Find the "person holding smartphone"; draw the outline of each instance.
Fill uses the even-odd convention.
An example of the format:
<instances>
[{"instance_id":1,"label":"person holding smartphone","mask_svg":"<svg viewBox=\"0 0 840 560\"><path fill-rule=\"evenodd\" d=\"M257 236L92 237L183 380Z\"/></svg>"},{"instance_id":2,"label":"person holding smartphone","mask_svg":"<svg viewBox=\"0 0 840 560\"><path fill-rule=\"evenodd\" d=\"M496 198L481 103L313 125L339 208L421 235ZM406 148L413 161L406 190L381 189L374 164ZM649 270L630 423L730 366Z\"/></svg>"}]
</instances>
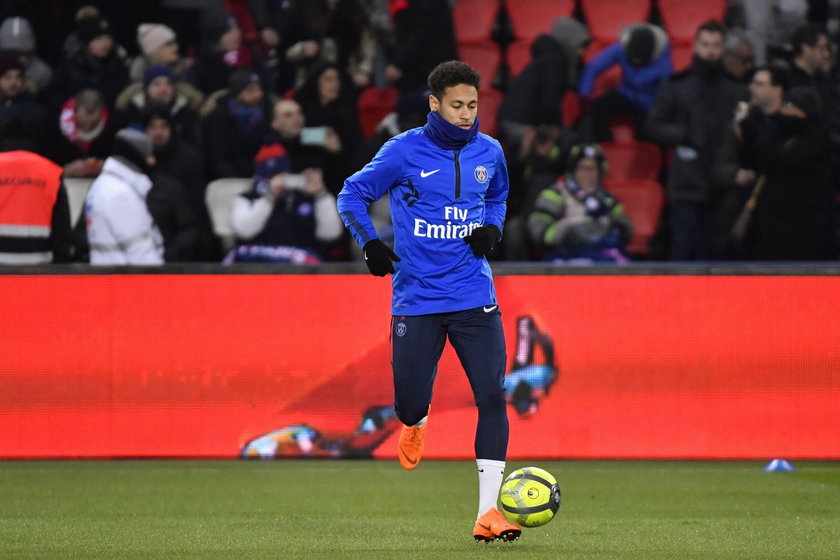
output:
<instances>
[{"instance_id":1,"label":"person holding smartphone","mask_svg":"<svg viewBox=\"0 0 840 560\"><path fill-rule=\"evenodd\" d=\"M253 189L238 196L234 202L231 217L232 226L239 242L225 257L224 263L245 262L266 262L300 264L317 264L323 261L322 245L339 239L343 233L342 224L337 212L335 197L326 189L321 168L307 168L295 173L287 150L279 141L262 146L255 159Z\"/></svg>"}]
</instances>

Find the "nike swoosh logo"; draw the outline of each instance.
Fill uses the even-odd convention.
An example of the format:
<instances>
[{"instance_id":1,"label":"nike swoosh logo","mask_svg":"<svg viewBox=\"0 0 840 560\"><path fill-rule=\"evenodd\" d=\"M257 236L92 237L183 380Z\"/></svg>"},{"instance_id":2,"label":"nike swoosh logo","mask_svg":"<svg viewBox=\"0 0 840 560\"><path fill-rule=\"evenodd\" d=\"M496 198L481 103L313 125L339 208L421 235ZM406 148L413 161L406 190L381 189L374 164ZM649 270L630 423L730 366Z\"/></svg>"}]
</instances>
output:
<instances>
[{"instance_id":1,"label":"nike swoosh logo","mask_svg":"<svg viewBox=\"0 0 840 560\"><path fill-rule=\"evenodd\" d=\"M406 455L404 451L400 448L399 450L398 448L401 457L408 463L412 465L416 465L420 459L416 459L412 460Z\"/></svg>"},{"instance_id":2,"label":"nike swoosh logo","mask_svg":"<svg viewBox=\"0 0 840 560\"><path fill-rule=\"evenodd\" d=\"M441 170L439 169L438 169L431 171L427 172L423 170L421 170L420 174L421 178L424 178L429 176Z\"/></svg>"},{"instance_id":3,"label":"nike swoosh logo","mask_svg":"<svg viewBox=\"0 0 840 560\"><path fill-rule=\"evenodd\" d=\"M485 313L489 313L495 310L498 306L499 305L496 305L492 306L489 307L485 306L484 305L483 309Z\"/></svg>"}]
</instances>

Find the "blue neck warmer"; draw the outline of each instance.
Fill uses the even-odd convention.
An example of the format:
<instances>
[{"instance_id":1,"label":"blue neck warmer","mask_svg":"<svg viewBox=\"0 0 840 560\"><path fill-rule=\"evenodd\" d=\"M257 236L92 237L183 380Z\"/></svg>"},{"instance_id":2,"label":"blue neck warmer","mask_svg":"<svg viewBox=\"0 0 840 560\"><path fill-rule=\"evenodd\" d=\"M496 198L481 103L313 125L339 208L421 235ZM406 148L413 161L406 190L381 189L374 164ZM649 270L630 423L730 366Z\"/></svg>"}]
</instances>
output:
<instances>
[{"instance_id":1,"label":"blue neck warmer","mask_svg":"<svg viewBox=\"0 0 840 560\"><path fill-rule=\"evenodd\" d=\"M264 115L261 107L248 107L241 104L230 98L227 104L230 112L234 117L241 132L248 132L254 129L263 122Z\"/></svg>"},{"instance_id":2,"label":"blue neck warmer","mask_svg":"<svg viewBox=\"0 0 840 560\"><path fill-rule=\"evenodd\" d=\"M478 132L479 126L479 120L477 116L474 123L470 130L465 130L444 120L437 112L429 111L427 118L427 123L423 128L425 135L434 143L441 148L449 150L453 150L461 148L474 138Z\"/></svg>"}]
</instances>

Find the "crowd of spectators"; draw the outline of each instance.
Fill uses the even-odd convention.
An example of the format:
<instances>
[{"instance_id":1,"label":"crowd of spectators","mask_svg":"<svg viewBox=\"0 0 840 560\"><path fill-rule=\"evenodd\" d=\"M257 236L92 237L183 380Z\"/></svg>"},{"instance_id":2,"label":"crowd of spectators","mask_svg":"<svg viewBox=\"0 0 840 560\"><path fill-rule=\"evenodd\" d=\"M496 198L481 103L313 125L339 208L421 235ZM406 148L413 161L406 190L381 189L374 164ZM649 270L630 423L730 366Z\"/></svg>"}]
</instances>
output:
<instances>
[{"instance_id":1,"label":"crowd of spectators","mask_svg":"<svg viewBox=\"0 0 840 560\"><path fill-rule=\"evenodd\" d=\"M155 264L187 261L316 263L360 258L336 213L335 200L344 180L393 135L426 122L425 77L437 63L459 56L452 0L157 0L135 3L11 0L0 11L0 151L37 153L60 167L64 178L92 180L81 217L67 227L53 223L52 233L72 236L72 249L54 260L114 264ZM836 260L840 176L840 71L835 63L836 43L824 26L826 15L806 2L732 1L725 21L703 22L691 42L691 61L675 70L671 37L654 9L649 21L627 22L616 41L594 50L582 12L545 22L545 31L533 40L530 63L510 81L503 72L483 76L482 88L504 92L495 121L482 129L500 138L508 156L511 182L506 233L494 259L609 262L637 260ZM666 201L657 234L643 255L627 249L635 224L606 180L610 162L597 143L612 142L615 118L629 119L636 141L657 144L664 160L657 178ZM230 213L236 246L223 248L215 234L204 196L208 183L223 178L248 178L251 186L234 199ZM397 103L371 136L363 131L358 110L359 95L369 88L396 88ZM371 210L387 241L388 208L376 203ZM504 3L487 0L497 28L505 17ZM620 81L599 90L598 79L620 67ZM570 94L578 101L578 115L564 114ZM59 188L60 218L66 220L66 192Z\"/></svg>"}]
</instances>

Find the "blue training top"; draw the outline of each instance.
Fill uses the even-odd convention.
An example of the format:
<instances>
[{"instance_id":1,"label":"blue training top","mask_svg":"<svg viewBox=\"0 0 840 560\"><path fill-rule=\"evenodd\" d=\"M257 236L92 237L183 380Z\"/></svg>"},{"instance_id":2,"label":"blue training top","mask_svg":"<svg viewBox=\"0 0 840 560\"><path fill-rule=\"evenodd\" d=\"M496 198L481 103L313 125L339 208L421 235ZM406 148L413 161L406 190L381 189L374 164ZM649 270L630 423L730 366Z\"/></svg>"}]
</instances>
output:
<instances>
[{"instance_id":1,"label":"blue training top","mask_svg":"<svg viewBox=\"0 0 840 560\"><path fill-rule=\"evenodd\" d=\"M361 246L378 237L367 212L368 206L388 191L395 238L394 250L402 261L394 263L392 310L393 315L418 315L459 311L497 302L489 264L485 257L477 258L463 238L479 226L493 224L502 230L505 217L508 177L503 151L498 141L477 131L478 119L463 143L451 140L465 131L445 121L436 113L429 113L429 122L425 126L407 131L387 141L370 163L347 179L338 197L338 209L346 226Z\"/></svg>"}]
</instances>

